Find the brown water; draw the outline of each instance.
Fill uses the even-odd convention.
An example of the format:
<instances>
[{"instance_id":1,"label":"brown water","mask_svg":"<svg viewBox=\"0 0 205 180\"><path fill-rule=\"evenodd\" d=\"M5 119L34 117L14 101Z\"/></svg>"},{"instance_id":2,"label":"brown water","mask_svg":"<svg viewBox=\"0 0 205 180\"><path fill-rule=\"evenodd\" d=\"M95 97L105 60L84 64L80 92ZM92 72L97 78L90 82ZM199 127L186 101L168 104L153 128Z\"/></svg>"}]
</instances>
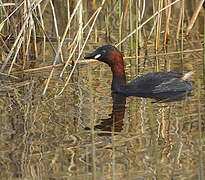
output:
<instances>
[{"instance_id":1,"label":"brown water","mask_svg":"<svg viewBox=\"0 0 205 180\"><path fill-rule=\"evenodd\" d=\"M63 80L59 80L59 75L63 67L58 68L55 72L45 96L40 97L45 86L45 82L50 72L49 70L21 75L18 80L1 76L0 123L0 179L130 179L188 179L192 180L205 178L205 146L205 92L203 80L202 62L203 56L202 51L184 53L183 60L181 54L159 56L160 71L169 71L186 72L192 70L196 73L192 76L194 89L192 98L177 102L163 103L150 103L154 100L132 97L128 97L125 104L125 99L120 97L112 99L110 87L111 81L111 72L108 66L99 62L80 61L74 73L65 90L60 96L56 96L64 86L66 77L70 74L71 67L67 68ZM107 12L105 7L100 15L95 28L96 38L94 32L86 46L85 54L103 44L108 44L105 40L105 25L104 18ZM189 39L184 41L184 51L202 48L201 42L203 39L198 29L201 22L197 22ZM153 72L155 57L139 58L139 75ZM118 35L117 21L119 16L115 10L110 17L111 39L117 43ZM167 53L180 50L175 41L176 26L177 22L172 19L171 33ZM128 81L136 76L133 64L134 58L130 59L125 58L126 70ZM148 55L154 55L154 42L149 40L147 50ZM129 40L124 45L124 56L129 56ZM52 61L46 60L46 62L36 63L36 67L39 67L52 64ZM48 48L46 52L48 59L52 59L51 52ZM91 132L92 121L94 122L96 133ZM147 34L150 30L149 23L145 28ZM145 54L143 47L140 51L140 56ZM185 11L186 18L190 12ZM172 18L178 18L176 13ZM173 11L179 11L176 7ZM126 33L130 33L128 27ZM110 132L113 128L115 133ZM165 53L161 49L160 53ZM108 9L109 13L113 10Z\"/></svg>"}]
</instances>

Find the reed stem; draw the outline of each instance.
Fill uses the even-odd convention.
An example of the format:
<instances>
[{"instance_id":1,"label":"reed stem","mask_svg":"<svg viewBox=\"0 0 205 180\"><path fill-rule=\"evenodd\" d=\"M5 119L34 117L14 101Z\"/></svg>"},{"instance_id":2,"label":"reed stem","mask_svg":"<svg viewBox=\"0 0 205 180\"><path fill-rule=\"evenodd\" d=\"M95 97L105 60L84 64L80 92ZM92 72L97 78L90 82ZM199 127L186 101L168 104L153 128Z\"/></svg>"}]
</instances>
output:
<instances>
[{"instance_id":1,"label":"reed stem","mask_svg":"<svg viewBox=\"0 0 205 180\"><path fill-rule=\"evenodd\" d=\"M135 74L138 75L139 71L139 67L138 66L139 64L138 59L139 61L138 56L138 52L139 48L138 50L139 43L138 34L138 12L139 14L138 7L138 1L136 1L136 18L135 16L136 21L135 28L136 28L135 41Z\"/></svg>"},{"instance_id":2,"label":"reed stem","mask_svg":"<svg viewBox=\"0 0 205 180\"><path fill-rule=\"evenodd\" d=\"M203 80L205 84L205 9L204 12L204 34L203 47Z\"/></svg>"}]
</instances>

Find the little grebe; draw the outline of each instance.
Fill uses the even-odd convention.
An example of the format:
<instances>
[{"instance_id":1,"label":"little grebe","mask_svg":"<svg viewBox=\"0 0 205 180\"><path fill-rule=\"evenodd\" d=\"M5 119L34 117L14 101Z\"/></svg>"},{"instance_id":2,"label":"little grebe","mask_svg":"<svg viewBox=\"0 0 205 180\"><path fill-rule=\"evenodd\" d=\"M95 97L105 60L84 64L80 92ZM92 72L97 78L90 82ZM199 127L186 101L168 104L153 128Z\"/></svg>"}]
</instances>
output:
<instances>
[{"instance_id":1,"label":"little grebe","mask_svg":"<svg viewBox=\"0 0 205 180\"><path fill-rule=\"evenodd\" d=\"M112 93L118 93L122 94L126 96L133 96L156 99L157 101L161 101L167 99L173 100L186 95L186 93L190 93L190 91L194 89L189 80L189 78L192 73L193 72L189 72L184 75L180 73L172 72L152 72L137 78L134 80L126 84L126 79L123 59L122 55L118 49L111 45L104 45L93 52L85 56L84 59L95 59L108 64L111 68L113 76L112 85Z\"/></svg>"}]
</instances>

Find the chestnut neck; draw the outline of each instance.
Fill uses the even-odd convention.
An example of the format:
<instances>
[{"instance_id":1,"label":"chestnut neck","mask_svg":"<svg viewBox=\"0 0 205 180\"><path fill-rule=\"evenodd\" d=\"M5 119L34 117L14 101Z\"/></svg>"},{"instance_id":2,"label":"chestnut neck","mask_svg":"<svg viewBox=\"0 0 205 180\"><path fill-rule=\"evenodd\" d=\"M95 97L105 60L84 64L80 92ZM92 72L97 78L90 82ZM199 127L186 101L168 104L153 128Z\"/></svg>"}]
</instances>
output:
<instances>
[{"instance_id":1,"label":"chestnut neck","mask_svg":"<svg viewBox=\"0 0 205 180\"><path fill-rule=\"evenodd\" d=\"M108 63L111 68L111 69L113 76L112 82L112 86L111 90L114 92L119 93L122 91L122 87L126 84L126 77L124 68L124 64L122 55L119 52L113 51L111 52L110 52L108 57L109 61L109 63Z\"/></svg>"}]
</instances>

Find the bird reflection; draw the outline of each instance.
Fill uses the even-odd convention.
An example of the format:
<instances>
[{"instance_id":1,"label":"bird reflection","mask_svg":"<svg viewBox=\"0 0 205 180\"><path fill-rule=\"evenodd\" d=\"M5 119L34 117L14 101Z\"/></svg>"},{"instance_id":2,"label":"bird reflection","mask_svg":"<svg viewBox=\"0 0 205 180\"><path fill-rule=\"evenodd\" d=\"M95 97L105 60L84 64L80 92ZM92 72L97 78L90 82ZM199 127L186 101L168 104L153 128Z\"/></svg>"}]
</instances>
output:
<instances>
[{"instance_id":1,"label":"bird reflection","mask_svg":"<svg viewBox=\"0 0 205 180\"><path fill-rule=\"evenodd\" d=\"M112 107L112 113L108 115L110 116L108 118L102 119L97 120L99 123L94 126L95 131L96 130L99 130L98 135L101 136L111 136L112 132L113 133L121 132L123 128L124 123L123 122L124 117L125 113L126 96L123 95L119 93L112 93L113 106ZM171 102L180 101L186 99L190 99L191 95L192 97L191 93L180 93L174 92L176 93L161 93L160 96L161 96L163 100L154 101L151 103L160 103ZM86 126L85 130L90 130L90 128Z\"/></svg>"},{"instance_id":2,"label":"bird reflection","mask_svg":"<svg viewBox=\"0 0 205 180\"><path fill-rule=\"evenodd\" d=\"M94 127L95 130L99 130L101 131L97 134L100 136L110 136L112 132L121 132L123 128L123 121L125 113L126 96L116 93L112 93L112 97L113 103L112 112L109 116L108 118L102 119L98 119L99 123L96 125ZM87 127L84 129L89 130L91 129Z\"/></svg>"}]
</instances>

